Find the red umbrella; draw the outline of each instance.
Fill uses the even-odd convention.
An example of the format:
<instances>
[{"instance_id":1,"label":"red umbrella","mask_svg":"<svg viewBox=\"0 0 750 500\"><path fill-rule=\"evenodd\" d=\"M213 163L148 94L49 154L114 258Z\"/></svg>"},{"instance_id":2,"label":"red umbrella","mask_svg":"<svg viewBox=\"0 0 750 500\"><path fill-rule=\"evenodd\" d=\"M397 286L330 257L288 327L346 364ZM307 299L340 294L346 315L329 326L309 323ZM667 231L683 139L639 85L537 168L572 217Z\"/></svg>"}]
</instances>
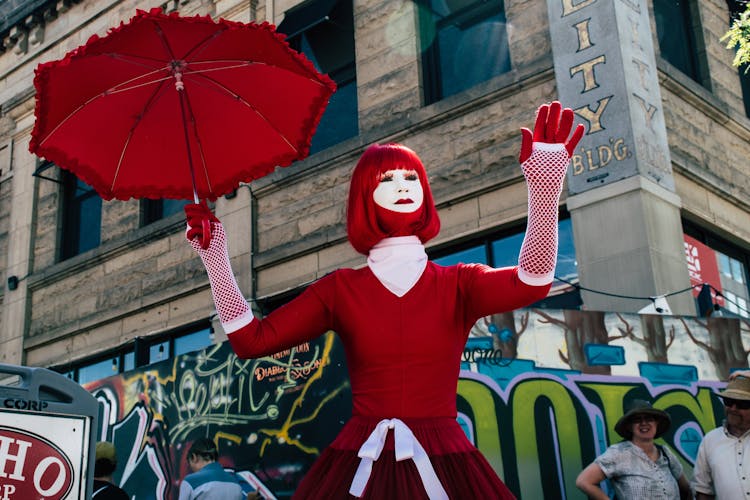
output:
<instances>
[{"instance_id":1,"label":"red umbrella","mask_svg":"<svg viewBox=\"0 0 750 500\"><path fill-rule=\"evenodd\" d=\"M149 12L139 11L130 21L110 30L105 37L92 36L87 43L56 61L40 64L36 71L36 119L29 150L76 174L107 200L137 198L213 199L232 191L240 184L269 174L277 166L286 166L308 154L311 138L336 84L328 77L320 74L306 57L292 50L272 25L215 20L207 16L181 17L176 13L166 14L155 8Z\"/></svg>"}]
</instances>

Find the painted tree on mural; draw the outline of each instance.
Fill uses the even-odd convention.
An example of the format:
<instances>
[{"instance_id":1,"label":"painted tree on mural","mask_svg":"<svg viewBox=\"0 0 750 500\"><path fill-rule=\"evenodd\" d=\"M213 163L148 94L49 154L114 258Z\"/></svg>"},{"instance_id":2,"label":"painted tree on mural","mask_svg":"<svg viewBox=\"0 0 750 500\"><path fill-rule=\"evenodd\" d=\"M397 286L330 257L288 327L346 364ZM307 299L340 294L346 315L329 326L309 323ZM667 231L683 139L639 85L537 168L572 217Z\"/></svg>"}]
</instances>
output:
<instances>
[{"instance_id":1,"label":"painted tree on mural","mask_svg":"<svg viewBox=\"0 0 750 500\"><path fill-rule=\"evenodd\" d=\"M493 348L501 353L502 358L507 359L515 359L517 356L517 347L519 339L527 329L530 315L528 311L521 312L519 316L519 325L516 324L516 314L512 311L496 314L483 318L481 321L493 338Z\"/></svg>"},{"instance_id":2,"label":"painted tree on mural","mask_svg":"<svg viewBox=\"0 0 750 500\"><path fill-rule=\"evenodd\" d=\"M635 329L622 315L617 314L618 317L625 326L617 329L622 333L624 337L644 347L646 351L649 362L668 363L667 351L672 344L675 338L675 333L673 328L668 334L665 330L662 316L657 315L645 314L640 316L641 329L642 333L640 337L635 334Z\"/></svg>"},{"instance_id":3,"label":"painted tree on mural","mask_svg":"<svg viewBox=\"0 0 750 500\"><path fill-rule=\"evenodd\" d=\"M563 330L566 343L566 352L558 350L559 358L573 369L584 373L601 374L611 374L611 369L608 365L590 366L587 362L584 349L586 344L607 344L612 341L623 338L626 334L616 335L609 335L605 322L606 313L601 311L563 310L563 319L561 320L541 310L535 309L534 312L540 316L539 322L558 326Z\"/></svg>"},{"instance_id":4,"label":"painted tree on mural","mask_svg":"<svg viewBox=\"0 0 750 500\"><path fill-rule=\"evenodd\" d=\"M684 318L679 318L686 333L695 344L707 352L715 368L717 377L721 380L726 380L732 368L746 367L748 363L748 356L750 349L745 349L742 339L743 333L750 333L750 323L746 321L737 321L736 319L719 317L713 318L709 317L705 322L695 321L707 331L708 339L706 343L697 338Z\"/></svg>"}]
</instances>

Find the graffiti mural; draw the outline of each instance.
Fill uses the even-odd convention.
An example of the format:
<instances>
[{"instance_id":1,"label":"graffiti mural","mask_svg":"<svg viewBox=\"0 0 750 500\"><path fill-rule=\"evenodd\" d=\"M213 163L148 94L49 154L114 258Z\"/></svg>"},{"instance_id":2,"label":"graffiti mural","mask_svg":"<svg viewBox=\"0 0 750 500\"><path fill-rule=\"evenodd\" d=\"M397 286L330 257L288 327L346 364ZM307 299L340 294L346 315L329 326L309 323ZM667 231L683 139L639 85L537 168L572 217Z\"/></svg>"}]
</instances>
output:
<instances>
[{"instance_id":1,"label":"graffiti mural","mask_svg":"<svg viewBox=\"0 0 750 500\"><path fill-rule=\"evenodd\" d=\"M465 349L457 392L458 422L519 499L585 499L574 483L579 471L610 444L620 440L613 427L623 411L623 402L635 398L649 399L672 416L673 426L660 440L677 454L689 478L702 435L722 423L723 409L716 394L732 369L746 367L750 343L750 322L742 319L656 316L565 310L529 310L488 317L476 323ZM351 400L343 349L332 331L316 340L281 353L254 360L238 360L227 343L88 384L86 388L103 404L102 437L115 443L120 464L115 480L136 499L175 499L181 478L187 474L186 452L191 442L207 435L219 444L220 462L263 493L266 498L288 498L305 472L349 418Z\"/></svg>"}]
</instances>

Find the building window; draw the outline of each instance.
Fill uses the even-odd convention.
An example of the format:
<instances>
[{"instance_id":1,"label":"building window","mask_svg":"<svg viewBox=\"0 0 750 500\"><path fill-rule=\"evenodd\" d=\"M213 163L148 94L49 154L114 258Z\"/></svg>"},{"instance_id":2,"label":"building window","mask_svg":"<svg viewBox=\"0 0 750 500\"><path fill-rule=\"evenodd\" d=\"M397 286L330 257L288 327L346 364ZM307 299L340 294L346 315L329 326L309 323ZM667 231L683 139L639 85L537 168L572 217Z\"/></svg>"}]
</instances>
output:
<instances>
[{"instance_id":1,"label":"building window","mask_svg":"<svg viewBox=\"0 0 750 500\"><path fill-rule=\"evenodd\" d=\"M423 69L424 98L426 104L431 104L507 72L511 69L504 4L503 0L459 0L448 2L441 0L415 0L418 7Z\"/></svg>"},{"instance_id":2,"label":"building window","mask_svg":"<svg viewBox=\"0 0 750 500\"><path fill-rule=\"evenodd\" d=\"M358 134L357 94L352 0L312 0L303 3L286 12L283 22L278 26L277 31L286 34L289 45L309 58L319 71L326 74L336 82L337 90L332 96L319 124L312 141L310 153L314 153L334 145Z\"/></svg>"},{"instance_id":3,"label":"building window","mask_svg":"<svg viewBox=\"0 0 750 500\"><path fill-rule=\"evenodd\" d=\"M748 318L750 314L747 307L750 300L750 290L748 282L748 271L750 267L750 252L745 251L697 225L687 221L683 221L687 262L692 286L696 287L693 293L696 298L700 290L698 286L703 283L709 284L712 289L712 301L719 306L721 311Z\"/></svg>"},{"instance_id":4,"label":"building window","mask_svg":"<svg viewBox=\"0 0 750 500\"><path fill-rule=\"evenodd\" d=\"M523 227L511 231L474 241L468 245L457 248L442 249L431 259L436 263L442 265L453 265L460 262L467 263L482 263L497 268L517 265L519 254L525 232ZM558 225L559 237L558 254L554 280L547 298L535 304L535 307L576 309L581 305L580 292L576 286L578 282L577 264L572 231L571 218L564 218L559 221Z\"/></svg>"},{"instance_id":5,"label":"building window","mask_svg":"<svg viewBox=\"0 0 750 500\"><path fill-rule=\"evenodd\" d=\"M205 323L151 337L137 337L134 341L122 346L117 347L103 354L50 368L81 384L103 379L115 375L143 366L166 360L184 354L206 348L213 343L213 332L210 326Z\"/></svg>"},{"instance_id":6,"label":"building window","mask_svg":"<svg viewBox=\"0 0 750 500\"><path fill-rule=\"evenodd\" d=\"M62 225L61 244L61 261L97 247L100 243L102 200L94 190L68 171L62 171L63 185Z\"/></svg>"},{"instance_id":7,"label":"building window","mask_svg":"<svg viewBox=\"0 0 750 500\"><path fill-rule=\"evenodd\" d=\"M186 200L164 199L153 200L151 199L144 199L141 204L142 214L141 225L144 226L165 218L179 212L183 211L184 206L191 202Z\"/></svg>"},{"instance_id":8,"label":"building window","mask_svg":"<svg viewBox=\"0 0 750 500\"><path fill-rule=\"evenodd\" d=\"M697 6L691 0L654 0L654 13L660 52L664 59L698 83L704 85L701 72L703 65L700 61L699 55L699 49L702 44L702 39L699 35L701 27L698 21Z\"/></svg>"}]
</instances>

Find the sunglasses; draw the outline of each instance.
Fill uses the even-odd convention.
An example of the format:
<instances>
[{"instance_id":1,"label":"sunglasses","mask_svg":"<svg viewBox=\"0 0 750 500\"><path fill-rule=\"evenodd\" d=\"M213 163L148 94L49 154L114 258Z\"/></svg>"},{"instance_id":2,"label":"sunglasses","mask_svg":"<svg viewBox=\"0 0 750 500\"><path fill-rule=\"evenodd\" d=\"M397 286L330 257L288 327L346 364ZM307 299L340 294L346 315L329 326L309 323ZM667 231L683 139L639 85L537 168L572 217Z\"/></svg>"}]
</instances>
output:
<instances>
[{"instance_id":1,"label":"sunglasses","mask_svg":"<svg viewBox=\"0 0 750 500\"><path fill-rule=\"evenodd\" d=\"M728 398L723 398L723 400L725 407L730 407L732 406L736 408L741 410L745 410L750 409L750 400L739 400Z\"/></svg>"}]
</instances>

